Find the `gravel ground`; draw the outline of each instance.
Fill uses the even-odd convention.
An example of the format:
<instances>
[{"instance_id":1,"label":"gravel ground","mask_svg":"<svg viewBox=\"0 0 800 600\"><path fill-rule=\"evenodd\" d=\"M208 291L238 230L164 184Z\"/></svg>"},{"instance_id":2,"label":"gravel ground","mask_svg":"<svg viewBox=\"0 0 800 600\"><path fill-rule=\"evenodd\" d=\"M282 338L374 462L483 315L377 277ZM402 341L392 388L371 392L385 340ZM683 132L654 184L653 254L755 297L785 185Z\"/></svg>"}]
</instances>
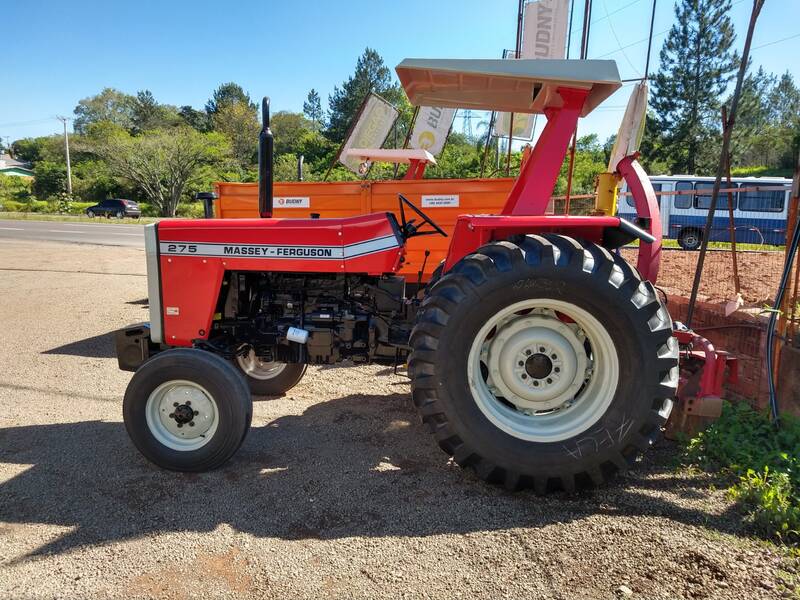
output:
<instances>
[{"instance_id":1,"label":"gravel ground","mask_svg":"<svg viewBox=\"0 0 800 600\"><path fill-rule=\"evenodd\" d=\"M410 404L408 382L380 365L345 369L311 368L299 386L285 397L256 402L252 431L234 460L217 472L195 475L168 474L151 466L132 448L121 422L121 398L130 375L117 370L109 331L146 318L144 259L142 250L2 241L0 253L0 598L170 598L322 597L637 598L794 598L792 579L800 566L778 549L747 537L740 516L708 475L677 473L671 466L675 448L662 443L633 472L602 489L577 496L514 494L484 484L448 461L421 426Z\"/></svg>"}]
</instances>

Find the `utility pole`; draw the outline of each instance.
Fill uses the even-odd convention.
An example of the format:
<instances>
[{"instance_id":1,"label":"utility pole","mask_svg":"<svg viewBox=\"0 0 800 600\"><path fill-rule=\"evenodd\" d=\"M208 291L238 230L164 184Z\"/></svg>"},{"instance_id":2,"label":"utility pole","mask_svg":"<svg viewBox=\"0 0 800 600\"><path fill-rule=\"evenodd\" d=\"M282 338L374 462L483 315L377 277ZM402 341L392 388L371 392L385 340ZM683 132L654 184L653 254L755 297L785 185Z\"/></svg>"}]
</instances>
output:
<instances>
[{"instance_id":1,"label":"utility pole","mask_svg":"<svg viewBox=\"0 0 800 600\"><path fill-rule=\"evenodd\" d=\"M71 197L72 193L71 168L69 146L69 141L67 127L67 122L72 119L65 117L57 116L56 118L63 123L64 131L65 152L67 173L67 192Z\"/></svg>"}]
</instances>

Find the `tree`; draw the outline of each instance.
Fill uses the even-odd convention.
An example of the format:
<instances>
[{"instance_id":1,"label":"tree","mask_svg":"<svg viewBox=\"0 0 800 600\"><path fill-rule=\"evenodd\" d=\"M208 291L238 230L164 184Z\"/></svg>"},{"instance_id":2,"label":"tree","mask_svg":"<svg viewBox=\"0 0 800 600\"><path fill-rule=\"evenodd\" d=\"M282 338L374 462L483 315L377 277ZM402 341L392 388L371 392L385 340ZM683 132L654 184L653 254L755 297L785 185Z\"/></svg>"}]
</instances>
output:
<instances>
[{"instance_id":1,"label":"tree","mask_svg":"<svg viewBox=\"0 0 800 600\"><path fill-rule=\"evenodd\" d=\"M203 165L219 163L229 149L224 139L218 133L202 134L185 126L167 130L156 130L140 136L120 135L110 136L95 147L95 152L106 161L115 174L128 180L139 188L162 216L173 217L191 178L195 176Z\"/></svg>"},{"instance_id":2,"label":"tree","mask_svg":"<svg viewBox=\"0 0 800 600\"><path fill-rule=\"evenodd\" d=\"M178 116L189 126L200 132L206 132L212 129L211 120L207 112L195 109L189 105L183 105L178 111Z\"/></svg>"},{"instance_id":3,"label":"tree","mask_svg":"<svg viewBox=\"0 0 800 600\"><path fill-rule=\"evenodd\" d=\"M309 93L306 100L303 105L303 114L318 127L322 125L323 113L320 97L316 90L312 88Z\"/></svg>"},{"instance_id":4,"label":"tree","mask_svg":"<svg viewBox=\"0 0 800 600\"><path fill-rule=\"evenodd\" d=\"M342 141L352 120L367 94L371 91L382 96L391 102L396 102L402 94L402 90L393 82L390 71L385 65L380 55L374 50L368 47L357 61L355 73L344 82L341 88L337 86L329 97L329 125L326 133L329 138L337 143Z\"/></svg>"},{"instance_id":5,"label":"tree","mask_svg":"<svg viewBox=\"0 0 800 600\"><path fill-rule=\"evenodd\" d=\"M794 169L797 163L797 158L800 151L800 92L790 73L786 72L781 77L770 93L768 103L771 108L771 122L777 126L774 139L776 149L777 167L787 169Z\"/></svg>"},{"instance_id":6,"label":"tree","mask_svg":"<svg viewBox=\"0 0 800 600\"><path fill-rule=\"evenodd\" d=\"M231 104L223 104L213 118L215 130L225 135L230 141L234 158L243 168L253 163L256 155L259 131L259 125L256 110L252 105L242 102L236 102Z\"/></svg>"},{"instance_id":7,"label":"tree","mask_svg":"<svg viewBox=\"0 0 800 600\"><path fill-rule=\"evenodd\" d=\"M66 168L64 164L44 160L37 162L34 168L34 179L32 191L39 200L49 200L54 198L66 190Z\"/></svg>"},{"instance_id":8,"label":"tree","mask_svg":"<svg viewBox=\"0 0 800 600\"><path fill-rule=\"evenodd\" d=\"M104 88L99 94L80 100L74 111L76 117L74 121L74 128L77 133L83 133L90 124L102 121L108 121L128 129L133 126L133 113L136 98L112 88Z\"/></svg>"},{"instance_id":9,"label":"tree","mask_svg":"<svg viewBox=\"0 0 800 600\"><path fill-rule=\"evenodd\" d=\"M654 111L658 130L663 140L660 151L674 173L696 173L702 149L720 126L720 99L733 77L738 65L738 55L730 50L736 36L729 15L731 0L678 0L675 6L676 21L670 30L660 54L660 68L653 80L653 92L650 103Z\"/></svg>"},{"instance_id":10,"label":"tree","mask_svg":"<svg viewBox=\"0 0 800 600\"><path fill-rule=\"evenodd\" d=\"M238 103L242 103L255 109L255 105L251 100L250 96L245 92L241 86L233 82L229 82L221 85L213 92L211 97L206 104L205 110L210 115L215 115L225 107Z\"/></svg>"},{"instance_id":11,"label":"tree","mask_svg":"<svg viewBox=\"0 0 800 600\"><path fill-rule=\"evenodd\" d=\"M762 66L757 72L748 74L743 82L731 144L733 165L765 165L769 163L772 147L771 136L768 132L770 125L771 109L768 98L771 90L775 84L775 77L765 71Z\"/></svg>"},{"instance_id":12,"label":"tree","mask_svg":"<svg viewBox=\"0 0 800 600\"><path fill-rule=\"evenodd\" d=\"M274 136L274 148L276 156L286 153L295 154L299 153L302 145L304 136L314 130L314 125L303 114L286 111L279 111L272 116L270 126Z\"/></svg>"},{"instance_id":13,"label":"tree","mask_svg":"<svg viewBox=\"0 0 800 600\"><path fill-rule=\"evenodd\" d=\"M148 90L138 91L133 103L131 118L132 122L132 130L137 133L154 129L161 128L178 124L179 118L176 107L158 103L152 93Z\"/></svg>"}]
</instances>

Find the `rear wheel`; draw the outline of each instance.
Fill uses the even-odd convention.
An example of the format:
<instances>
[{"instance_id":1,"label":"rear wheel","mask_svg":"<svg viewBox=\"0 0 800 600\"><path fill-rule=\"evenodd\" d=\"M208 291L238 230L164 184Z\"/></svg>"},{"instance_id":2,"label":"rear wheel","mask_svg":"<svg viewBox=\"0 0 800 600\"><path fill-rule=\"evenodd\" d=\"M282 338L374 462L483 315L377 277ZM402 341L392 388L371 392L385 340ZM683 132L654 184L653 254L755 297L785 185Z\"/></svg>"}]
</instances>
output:
<instances>
[{"instance_id":1,"label":"rear wheel","mask_svg":"<svg viewBox=\"0 0 800 600\"><path fill-rule=\"evenodd\" d=\"M627 263L598 246L550 234L491 244L464 258L429 290L411 337L412 353L409 364L414 402L442 448L462 466L473 468L481 478L513 488L533 487L540 493L557 487L569 491L581 486L599 484L618 471L627 468L656 438L670 411L677 384L677 344L672 335L671 320L650 282L644 282Z\"/></svg>"},{"instance_id":2,"label":"rear wheel","mask_svg":"<svg viewBox=\"0 0 800 600\"><path fill-rule=\"evenodd\" d=\"M252 414L252 403L249 391L243 380L227 361L209 352L192 349L174 349L156 355L137 370L127 388L123 403L123 415L126 428L132 440L141 453L152 462L163 468L180 471L205 471L218 467L228 460L241 445L250 426Z\"/></svg>"},{"instance_id":3,"label":"rear wheel","mask_svg":"<svg viewBox=\"0 0 800 600\"><path fill-rule=\"evenodd\" d=\"M306 370L306 364L286 363L261 360L251 348L248 354L241 356L237 356L233 363L245 376L248 385L252 393L258 395L280 395L292 388L301 380Z\"/></svg>"},{"instance_id":4,"label":"rear wheel","mask_svg":"<svg viewBox=\"0 0 800 600\"><path fill-rule=\"evenodd\" d=\"M685 229L678 235L678 244L683 249L693 251L700 248L702 239L702 235L700 231L695 229Z\"/></svg>"}]
</instances>

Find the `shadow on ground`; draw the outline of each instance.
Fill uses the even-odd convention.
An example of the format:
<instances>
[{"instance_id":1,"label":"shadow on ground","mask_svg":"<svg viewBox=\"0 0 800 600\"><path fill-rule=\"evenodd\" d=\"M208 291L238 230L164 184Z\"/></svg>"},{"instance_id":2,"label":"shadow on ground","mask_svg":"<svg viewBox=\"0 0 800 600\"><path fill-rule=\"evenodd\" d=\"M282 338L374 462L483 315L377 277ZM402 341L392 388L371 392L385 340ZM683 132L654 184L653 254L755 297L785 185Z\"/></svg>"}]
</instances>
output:
<instances>
[{"instance_id":1,"label":"shadow on ground","mask_svg":"<svg viewBox=\"0 0 800 600\"><path fill-rule=\"evenodd\" d=\"M114 331L99 335L73 342L54 348L42 352L42 354L52 354L78 356L94 358L115 358L116 356L114 345Z\"/></svg>"},{"instance_id":2,"label":"shadow on ground","mask_svg":"<svg viewBox=\"0 0 800 600\"><path fill-rule=\"evenodd\" d=\"M37 550L34 555L60 553L83 545L131 538L155 532L212 530L223 523L257 536L330 539L354 536L416 536L539 527L600 514L649 515L735 533L742 527L738 514L711 514L690 499L709 485L709 480L671 474L668 465L673 448L660 446L635 472L602 489L571 497L558 494L542 498L526 492L513 494L485 484L451 463L419 424L406 393L385 396L352 395L310 407L303 415L281 417L265 426L253 428L235 459L214 473L180 474L159 470L146 461L132 446L122 424L94 421L0 429L0 462L18 464L25 470L0 485L0 520L11 523L45 523L76 528L70 533Z\"/></svg>"}]
</instances>

